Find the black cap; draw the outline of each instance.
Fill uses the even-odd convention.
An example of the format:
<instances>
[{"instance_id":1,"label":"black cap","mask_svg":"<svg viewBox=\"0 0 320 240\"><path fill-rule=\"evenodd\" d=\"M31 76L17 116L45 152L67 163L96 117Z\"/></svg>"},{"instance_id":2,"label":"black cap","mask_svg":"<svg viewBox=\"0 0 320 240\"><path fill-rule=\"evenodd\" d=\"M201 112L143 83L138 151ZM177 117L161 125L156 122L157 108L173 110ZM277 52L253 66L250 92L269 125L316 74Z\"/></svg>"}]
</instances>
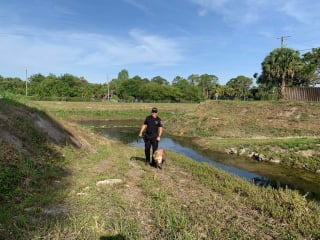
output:
<instances>
[{"instance_id":1,"label":"black cap","mask_svg":"<svg viewBox=\"0 0 320 240\"><path fill-rule=\"evenodd\" d=\"M154 107L154 109L153 107L151 112L156 113L158 112L158 109Z\"/></svg>"}]
</instances>

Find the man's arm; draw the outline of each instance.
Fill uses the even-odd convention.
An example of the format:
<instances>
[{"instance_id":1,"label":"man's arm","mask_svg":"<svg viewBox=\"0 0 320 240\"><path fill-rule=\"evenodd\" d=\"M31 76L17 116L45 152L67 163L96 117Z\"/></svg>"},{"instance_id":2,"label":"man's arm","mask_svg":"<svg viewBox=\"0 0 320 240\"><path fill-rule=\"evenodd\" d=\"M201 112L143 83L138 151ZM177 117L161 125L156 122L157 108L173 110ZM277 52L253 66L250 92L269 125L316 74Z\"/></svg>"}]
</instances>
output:
<instances>
[{"instance_id":1,"label":"man's arm","mask_svg":"<svg viewBox=\"0 0 320 240\"><path fill-rule=\"evenodd\" d=\"M159 137L161 137L163 132L163 127L159 127L158 134Z\"/></svg>"},{"instance_id":2,"label":"man's arm","mask_svg":"<svg viewBox=\"0 0 320 240\"><path fill-rule=\"evenodd\" d=\"M141 127L139 134L139 137L142 137L143 132L147 126L146 124L143 124Z\"/></svg>"},{"instance_id":3,"label":"man's arm","mask_svg":"<svg viewBox=\"0 0 320 240\"><path fill-rule=\"evenodd\" d=\"M163 127L159 127L158 132L157 141L160 141L160 137L162 136L163 131Z\"/></svg>"}]
</instances>

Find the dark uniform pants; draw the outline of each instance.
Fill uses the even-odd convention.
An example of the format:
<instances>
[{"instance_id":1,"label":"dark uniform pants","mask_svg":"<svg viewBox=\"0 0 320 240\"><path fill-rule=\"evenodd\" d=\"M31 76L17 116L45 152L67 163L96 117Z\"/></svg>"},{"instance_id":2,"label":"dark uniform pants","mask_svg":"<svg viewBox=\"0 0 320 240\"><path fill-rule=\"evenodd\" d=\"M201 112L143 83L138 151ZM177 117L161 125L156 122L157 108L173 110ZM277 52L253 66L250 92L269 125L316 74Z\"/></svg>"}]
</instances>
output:
<instances>
[{"instance_id":1,"label":"dark uniform pants","mask_svg":"<svg viewBox=\"0 0 320 240\"><path fill-rule=\"evenodd\" d=\"M150 163L150 150L152 146L152 154L157 150L158 146L158 142L156 138L147 138L143 139L145 140L145 150L146 162L149 163ZM152 165L153 163L153 158L152 160Z\"/></svg>"}]
</instances>

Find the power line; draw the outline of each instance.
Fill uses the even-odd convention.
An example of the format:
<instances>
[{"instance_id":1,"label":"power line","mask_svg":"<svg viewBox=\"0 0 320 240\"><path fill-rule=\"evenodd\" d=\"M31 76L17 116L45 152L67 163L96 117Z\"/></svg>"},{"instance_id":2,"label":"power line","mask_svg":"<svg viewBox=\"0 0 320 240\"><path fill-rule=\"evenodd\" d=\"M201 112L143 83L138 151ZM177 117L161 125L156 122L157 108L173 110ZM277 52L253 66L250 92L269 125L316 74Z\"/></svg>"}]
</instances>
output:
<instances>
[{"instance_id":1,"label":"power line","mask_svg":"<svg viewBox=\"0 0 320 240\"><path fill-rule=\"evenodd\" d=\"M292 36L282 36L279 38L276 39L281 39L281 48L285 47L284 46L284 43L285 39L289 38L290 37ZM309 49L296 50L300 52L305 51L309 51L315 48L307 48ZM320 48L320 47L314 47L316 48Z\"/></svg>"},{"instance_id":2,"label":"power line","mask_svg":"<svg viewBox=\"0 0 320 240\"><path fill-rule=\"evenodd\" d=\"M306 51L311 51L309 50L320 48L320 47L314 47L316 48L311 48L298 50L299 52Z\"/></svg>"}]
</instances>

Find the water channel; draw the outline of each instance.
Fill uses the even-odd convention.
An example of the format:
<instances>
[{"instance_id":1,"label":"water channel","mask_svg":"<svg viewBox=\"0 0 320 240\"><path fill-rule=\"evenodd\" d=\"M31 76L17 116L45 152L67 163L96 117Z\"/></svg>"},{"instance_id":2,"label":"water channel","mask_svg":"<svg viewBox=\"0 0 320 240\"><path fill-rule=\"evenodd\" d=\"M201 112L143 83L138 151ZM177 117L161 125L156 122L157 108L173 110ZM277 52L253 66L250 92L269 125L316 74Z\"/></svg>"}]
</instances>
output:
<instances>
[{"instance_id":1,"label":"water channel","mask_svg":"<svg viewBox=\"0 0 320 240\"><path fill-rule=\"evenodd\" d=\"M159 147L187 156L196 161L209 163L216 167L226 171L261 186L271 186L277 188L288 188L297 190L308 198L313 199L320 203L320 179L318 175L301 170L282 167L280 167L276 164L264 163L259 162L243 157L210 151L200 151L189 139L171 136L164 134L159 145ZM95 131L108 138L116 139L133 146L144 148L144 141L138 141L138 133L140 129L141 123L140 121L124 121L97 121L83 122L83 124L93 127Z\"/></svg>"}]
</instances>

